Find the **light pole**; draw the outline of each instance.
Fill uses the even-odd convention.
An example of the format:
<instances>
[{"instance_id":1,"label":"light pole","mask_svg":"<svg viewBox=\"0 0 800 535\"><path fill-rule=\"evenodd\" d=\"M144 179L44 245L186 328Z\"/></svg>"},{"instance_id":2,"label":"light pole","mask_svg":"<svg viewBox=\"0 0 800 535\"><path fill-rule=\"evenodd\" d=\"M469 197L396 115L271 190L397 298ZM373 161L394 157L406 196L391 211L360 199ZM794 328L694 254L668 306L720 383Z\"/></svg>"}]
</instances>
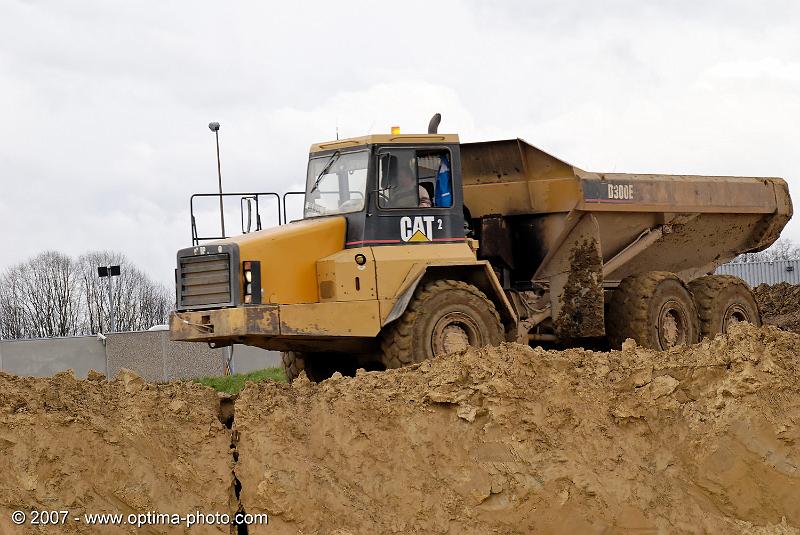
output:
<instances>
[{"instance_id":1,"label":"light pole","mask_svg":"<svg viewBox=\"0 0 800 535\"><path fill-rule=\"evenodd\" d=\"M218 168L219 192L220 195L219 200L221 224L222 238L225 238L224 210L223 205L223 194L221 174L219 143L218 133L221 125L217 122L211 122L208 126L211 131L215 133L216 143L216 149Z\"/></svg>"},{"instance_id":2,"label":"light pole","mask_svg":"<svg viewBox=\"0 0 800 535\"><path fill-rule=\"evenodd\" d=\"M108 287L110 332L116 332L116 325L113 300L113 286L112 277L120 275L120 265L114 265L112 266L104 266L98 267L98 274L100 278L107 277L109 282Z\"/></svg>"}]
</instances>

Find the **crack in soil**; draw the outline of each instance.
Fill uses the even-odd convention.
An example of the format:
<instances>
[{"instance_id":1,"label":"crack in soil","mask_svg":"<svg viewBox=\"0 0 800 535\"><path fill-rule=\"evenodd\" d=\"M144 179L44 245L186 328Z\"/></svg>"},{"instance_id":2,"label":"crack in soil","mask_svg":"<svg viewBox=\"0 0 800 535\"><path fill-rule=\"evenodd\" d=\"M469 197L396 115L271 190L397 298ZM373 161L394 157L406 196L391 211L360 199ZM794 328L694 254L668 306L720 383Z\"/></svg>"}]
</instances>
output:
<instances>
[{"instance_id":1,"label":"crack in soil","mask_svg":"<svg viewBox=\"0 0 800 535\"><path fill-rule=\"evenodd\" d=\"M242 485L236 474L236 468L239 458L238 448L239 438L239 431L233 428L235 417L235 408L236 396L225 396L220 398L219 418L225 427L231 431L231 437L230 450L233 462L231 492L232 490L231 503L231 508L235 510L233 515L245 515L246 512L240 498ZM231 535L247 535L249 530L247 523L238 523L234 522L231 526Z\"/></svg>"}]
</instances>

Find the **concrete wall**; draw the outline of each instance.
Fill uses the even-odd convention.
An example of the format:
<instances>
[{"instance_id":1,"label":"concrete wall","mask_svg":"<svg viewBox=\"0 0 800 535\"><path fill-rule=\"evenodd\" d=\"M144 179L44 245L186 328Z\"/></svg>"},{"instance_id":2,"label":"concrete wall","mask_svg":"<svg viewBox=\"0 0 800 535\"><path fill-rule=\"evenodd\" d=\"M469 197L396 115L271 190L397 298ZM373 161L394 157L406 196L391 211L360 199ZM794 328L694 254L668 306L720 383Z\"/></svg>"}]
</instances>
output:
<instances>
[{"instance_id":1,"label":"concrete wall","mask_svg":"<svg viewBox=\"0 0 800 535\"><path fill-rule=\"evenodd\" d=\"M0 370L16 375L47 376L69 369L73 369L78 377L85 378L91 368L105 373L107 368L105 348L102 342L93 336L7 341L0 341Z\"/></svg>"},{"instance_id":2,"label":"concrete wall","mask_svg":"<svg viewBox=\"0 0 800 535\"><path fill-rule=\"evenodd\" d=\"M261 349L256 347L241 345L235 345L233 348L233 368L235 373L248 373L252 371L266 368L281 367L282 363L280 352Z\"/></svg>"},{"instance_id":3,"label":"concrete wall","mask_svg":"<svg viewBox=\"0 0 800 535\"><path fill-rule=\"evenodd\" d=\"M148 381L160 382L209 376L218 376L223 374L225 362L230 356L230 348L212 349L205 344L169 341L169 331L109 333L104 340L93 336L13 341L0 341L0 370L17 375L48 376L72 368L78 377L85 377L90 369L96 369L112 379L121 368L133 369ZM233 348L233 368L236 373L246 373L261 368L281 366L280 353L239 345Z\"/></svg>"},{"instance_id":4,"label":"concrete wall","mask_svg":"<svg viewBox=\"0 0 800 535\"><path fill-rule=\"evenodd\" d=\"M169 331L154 331L150 332L129 332L108 334L106 341L106 353L108 361L107 376L114 377L121 368L127 368L135 371L148 381L167 381L209 376L218 376L224 374L224 363L226 356L222 349L210 349L207 344L198 344L169 341Z\"/></svg>"}]
</instances>

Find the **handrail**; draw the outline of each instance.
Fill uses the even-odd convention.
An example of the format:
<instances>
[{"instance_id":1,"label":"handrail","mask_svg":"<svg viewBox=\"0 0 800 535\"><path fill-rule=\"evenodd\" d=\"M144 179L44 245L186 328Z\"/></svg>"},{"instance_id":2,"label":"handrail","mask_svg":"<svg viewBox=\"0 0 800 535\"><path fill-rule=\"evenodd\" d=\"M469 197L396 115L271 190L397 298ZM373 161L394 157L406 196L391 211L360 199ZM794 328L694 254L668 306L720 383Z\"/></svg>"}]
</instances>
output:
<instances>
[{"instance_id":1,"label":"handrail","mask_svg":"<svg viewBox=\"0 0 800 535\"><path fill-rule=\"evenodd\" d=\"M251 203L255 201L256 213L256 230L262 229L259 205L259 197L275 197L277 204L276 210L277 214L277 221L279 226L286 223L285 194L283 199L278 193L272 192L231 192L229 193L200 193L192 194L190 198L190 210L192 243L195 247L202 241L225 239L228 236L214 236L202 237L198 235L196 220L194 212L194 206L195 198L210 197L240 197L240 212L242 223L242 232L247 234L250 230L251 214ZM248 227L245 231L244 212L243 207L246 199L247 201L248 217ZM281 205L283 201L284 206Z\"/></svg>"},{"instance_id":2,"label":"handrail","mask_svg":"<svg viewBox=\"0 0 800 535\"><path fill-rule=\"evenodd\" d=\"M288 223L286 197L289 195L301 195L305 196L305 192L299 191L290 191L283 194L283 218L284 224Z\"/></svg>"}]
</instances>

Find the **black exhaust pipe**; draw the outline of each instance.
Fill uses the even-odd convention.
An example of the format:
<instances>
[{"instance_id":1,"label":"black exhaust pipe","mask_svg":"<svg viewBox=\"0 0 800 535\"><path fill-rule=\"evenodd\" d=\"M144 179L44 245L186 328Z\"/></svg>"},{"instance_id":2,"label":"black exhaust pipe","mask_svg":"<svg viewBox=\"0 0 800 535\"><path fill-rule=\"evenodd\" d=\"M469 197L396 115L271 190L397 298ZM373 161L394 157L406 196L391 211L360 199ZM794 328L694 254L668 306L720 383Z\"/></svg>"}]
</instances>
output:
<instances>
[{"instance_id":1,"label":"black exhaust pipe","mask_svg":"<svg viewBox=\"0 0 800 535\"><path fill-rule=\"evenodd\" d=\"M439 113L434 114L429 123L428 130L428 134L437 134L439 125L441 121L441 114Z\"/></svg>"}]
</instances>

